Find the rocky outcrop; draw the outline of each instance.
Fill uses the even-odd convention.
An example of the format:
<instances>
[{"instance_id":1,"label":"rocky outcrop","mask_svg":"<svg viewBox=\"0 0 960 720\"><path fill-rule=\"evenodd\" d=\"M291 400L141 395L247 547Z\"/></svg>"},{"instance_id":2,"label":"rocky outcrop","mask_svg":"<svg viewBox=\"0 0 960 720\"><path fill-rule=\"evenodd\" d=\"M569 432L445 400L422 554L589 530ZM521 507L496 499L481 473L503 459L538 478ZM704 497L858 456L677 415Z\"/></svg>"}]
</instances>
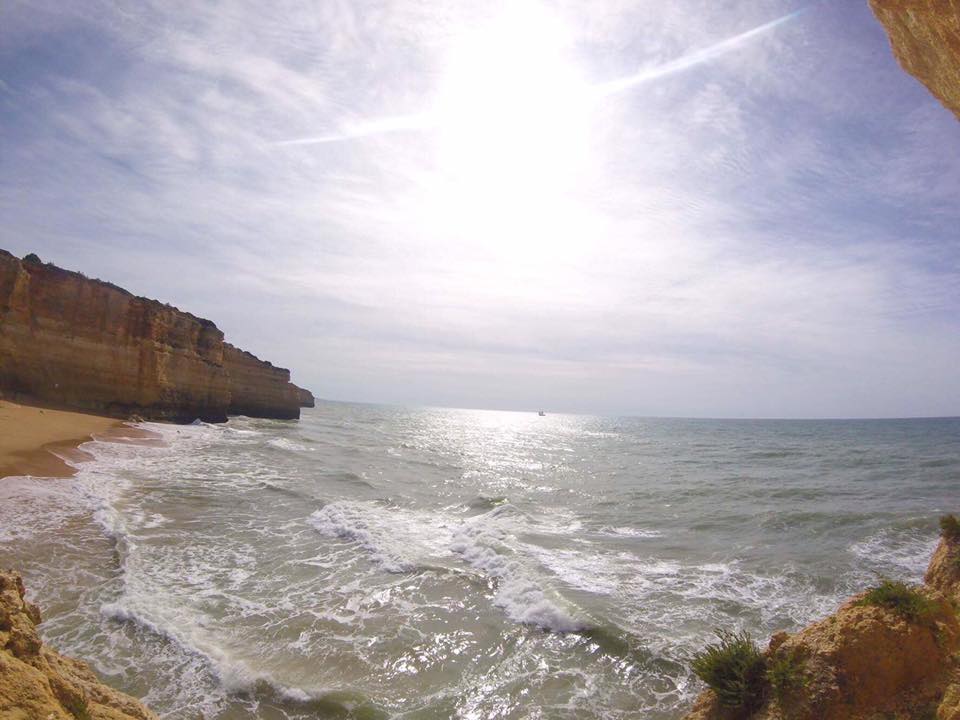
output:
<instances>
[{"instance_id":1,"label":"rocky outcrop","mask_svg":"<svg viewBox=\"0 0 960 720\"><path fill-rule=\"evenodd\" d=\"M315 407L315 399L313 395L309 390L295 386L298 396L300 407L304 407L311 408Z\"/></svg>"},{"instance_id":2,"label":"rocky outcrop","mask_svg":"<svg viewBox=\"0 0 960 720\"><path fill-rule=\"evenodd\" d=\"M39 609L25 600L23 582L18 574L0 571L0 718L12 720L156 720L157 716L135 699L101 683L85 663L61 655L43 644L37 632L37 626L41 621Z\"/></svg>"},{"instance_id":3,"label":"rocky outcrop","mask_svg":"<svg viewBox=\"0 0 960 720\"><path fill-rule=\"evenodd\" d=\"M289 380L290 374L288 370L275 367L258 359L253 355L227 343L223 344L223 366L229 378L229 397L228 414L285 419L298 418L300 405L298 389Z\"/></svg>"},{"instance_id":4,"label":"rocky outcrop","mask_svg":"<svg viewBox=\"0 0 960 720\"><path fill-rule=\"evenodd\" d=\"M751 713L722 705L713 690L704 691L685 720L872 720L879 717L894 720L960 720L960 625L957 608L960 574L960 538L945 533L932 559L922 587L916 590L919 601L912 614L896 607L864 603L865 593L851 599L833 614L793 635L778 633L772 637L765 655L768 683L758 709Z\"/></svg>"},{"instance_id":5,"label":"rocky outcrop","mask_svg":"<svg viewBox=\"0 0 960 720\"><path fill-rule=\"evenodd\" d=\"M289 381L289 372L224 343L224 335L213 323L154 300L135 296L117 286L62 269L28 255L23 261L0 249L0 393L12 399L123 417L131 416L185 422L199 418L210 422L224 421L228 414L246 414L260 417L298 418L300 404L297 389Z\"/></svg>"},{"instance_id":6,"label":"rocky outcrop","mask_svg":"<svg viewBox=\"0 0 960 720\"><path fill-rule=\"evenodd\" d=\"M945 529L941 541L935 551L924 577L924 584L951 599L960 606L960 536Z\"/></svg>"},{"instance_id":7,"label":"rocky outcrop","mask_svg":"<svg viewBox=\"0 0 960 720\"><path fill-rule=\"evenodd\" d=\"M902 67L924 84L933 95L960 119L960 0L869 0L871 8L888 33L894 54Z\"/></svg>"}]
</instances>

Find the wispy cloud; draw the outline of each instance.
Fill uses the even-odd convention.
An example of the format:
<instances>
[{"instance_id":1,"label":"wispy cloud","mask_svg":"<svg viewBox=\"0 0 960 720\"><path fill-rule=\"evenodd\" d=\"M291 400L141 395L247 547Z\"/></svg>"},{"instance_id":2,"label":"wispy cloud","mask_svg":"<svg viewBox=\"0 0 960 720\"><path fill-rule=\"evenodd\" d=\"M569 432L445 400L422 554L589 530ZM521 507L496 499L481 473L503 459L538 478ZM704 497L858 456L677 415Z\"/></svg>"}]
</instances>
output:
<instances>
[{"instance_id":1,"label":"wispy cloud","mask_svg":"<svg viewBox=\"0 0 960 720\"><path fill-rule=\"evenodd\" d=\"M706 0L663 3L416 2L395 0L319 3L292 1L282 7L239 1L208 8L187 2L105 3L88 12L69 12L59 3L14 3L0 28L0 214L5 248L42 256L214 318L236 342L285 365L320 395L349 399L670 414L890 415L955 412L960 401L958 319L960 162L943 148L960 144L960 126L897 67L868 8L843 3L802 6L781 0L720 6Z\"/></svg>"},{"instance_id":2,"label":"wispy cloud","mask_svg":"<svg viewBox=\"0 0 960 720\"><path fill-rule=\"evenodd\" d=\"M691 52L668 62L648 67L636 73L593 85L578 101L591 102L632 89L649 82L670 76L716 59L736 50L745 44L796 18L806 10L800 9L704 48ZM273 145L286 146L309 145L348 141L388 133L436 129L441 122L441 118L429 111L416 114L367 119L326 134L286 140L275 141ZM530 91L534 92L536 88L531 86Z\"/></svg>"}]
</instances>

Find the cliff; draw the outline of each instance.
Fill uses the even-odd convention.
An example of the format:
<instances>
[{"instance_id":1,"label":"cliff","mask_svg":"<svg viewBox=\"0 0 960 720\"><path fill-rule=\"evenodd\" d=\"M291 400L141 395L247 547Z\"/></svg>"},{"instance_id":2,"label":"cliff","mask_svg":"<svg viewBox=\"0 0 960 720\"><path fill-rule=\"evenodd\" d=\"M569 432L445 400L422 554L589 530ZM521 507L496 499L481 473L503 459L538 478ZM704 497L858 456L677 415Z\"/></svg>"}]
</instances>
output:
<instances>
[{"instance_id":1,"label":"cliff","mask_svg":"<svg viewBox=\"0 0 960 720\"><path fill-rule=\"evenodd\" d=\"M225 343L223 333L211 322L148 298L138 297L114 285L40 262L34 255L21 260L0 249L0 394L16 399L120 417L138 415L144 418L188 422L198 418L213 422L224 421L229 413L285 419L299 418L298 389L289 382L289 373Z\"/></svg>"},{"instance_id":2,"label":"cliff","mask_svg":"<svg viewBox=\"0 0 960 720\"><path fill-rule=\"evenodd\" d=\"M924 84L933 95L960 119L960 0L869 0L871 8L888 33L894 54L902 67Z\"/></svg>"},{"instance_id":3,"label":"cliff","mask_svg":"<svg viewBox=\"0 0 960 720\"><path fill-rule=\"evenodd\" d=\"M35 627L41 622L39 609L25 600L22 579L14 573L0 571L0 718L27 720L34 718L49 720L156 720L157 716L133 698L102 684L85 663L66 657L43 645Z\"/></svg>"},{"instance_id":4,"label":"cliff","mask_svg":"<svg viewBox=\"0 0 960 720\"><path fill-rule=\"evenodd\" d=\"M223 343L223 366L229 377L230 397L227 414L260 417L298 418L300 405L298 389L289 381L290 375L288 370L275 367L260 360L251 354L235 347L227 343Z\"/></svg>"},{"instance_id":5,"label":"cliff","mask_svg":"<svg viewBox=\"0 0 960 720\"><path fill-rule=\"evenodd\" d=\"M315 407L315 399L313 395L309 390L295 386L298 396L300 407L306 407L311 408Z\"/></svg>"},{"instance_id":6,"label":"cliff","mask_svg":"<svg viewBox=\"0 0 960 720\"><path fill-rule=\"evenodd\" d=\"M944 526L944 532L921 587L914 588L886 581L873 590L851 598L833 614L793 635L775 633L760 663L766 670L755 674L747 704L724 704L715 689L704 690L685 720L871 720L878 717L893 720L960 720L960 624L956 610L960 601L960 534L955 518Z\"/></svg>"}]
</instances>

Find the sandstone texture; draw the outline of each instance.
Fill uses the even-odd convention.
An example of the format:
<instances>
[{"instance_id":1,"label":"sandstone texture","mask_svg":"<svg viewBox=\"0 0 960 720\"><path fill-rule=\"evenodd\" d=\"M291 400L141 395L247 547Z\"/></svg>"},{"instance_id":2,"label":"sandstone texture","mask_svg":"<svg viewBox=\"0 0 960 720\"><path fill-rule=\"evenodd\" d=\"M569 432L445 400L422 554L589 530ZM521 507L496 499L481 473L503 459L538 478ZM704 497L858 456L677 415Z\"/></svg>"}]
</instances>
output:
<instances>
[{"instance_id":1,"label":"sandstone texture","mask_svg":"<svg viewBox=\"0 0 960 720\"><path fill-rule=\"evenodd\" d=\"M924 84L933 95L960 119L960 0L869 0L871 8L888 33L894 54L902 67Z\"/></svg>"},{"instance_id":2,"label":"sandstone texture","mask_svg":"<svg viewBox=\"0 0 960 720\"><path fill-rule=\"evenodd\" d=\"M157 716L135 699L101 683L85 663L66 657L43 645L35 627L41 622L39 610L24 599L24 587L20 576L12 572L0 571L0 720L156 720Z\"/></svg>"},{"instance_id":3,"label":"sandstone texture","mask_svg":"<svg viewBox=\"0 0 960 720\"><path fill-rule=\"evenodd\" d=\"M153 300L135 296L117 286L62 269L29 256L22 260L0 249L0 394L11 399L126 418L132 416L188 423L196 418L217 423L231 414L287 419L299 418L300 390L289 382L289 370L276 367L224 342L224 336L214 323Z\"/></svg>"},{"instance_id":4,"label":"sandstone texture","mask_svg":"<svg viewBox=\"0 0 960 720\"><path fill-rule=\"evenodd\" d=\"M766 655L768 667L779 660L789 659L794 679L777 693L771 687L759 708L752 714L721 706L712 690L702 692L686 720L953 720L960 720L960 624L957 612L960 587L960 539L943 537L932 559L921 591L929 603L928 612L912 620L893 609L857 604L862 595L852 598L833 614L793 635L778 633L772 637Z\"/></svg>"}]
</instances>

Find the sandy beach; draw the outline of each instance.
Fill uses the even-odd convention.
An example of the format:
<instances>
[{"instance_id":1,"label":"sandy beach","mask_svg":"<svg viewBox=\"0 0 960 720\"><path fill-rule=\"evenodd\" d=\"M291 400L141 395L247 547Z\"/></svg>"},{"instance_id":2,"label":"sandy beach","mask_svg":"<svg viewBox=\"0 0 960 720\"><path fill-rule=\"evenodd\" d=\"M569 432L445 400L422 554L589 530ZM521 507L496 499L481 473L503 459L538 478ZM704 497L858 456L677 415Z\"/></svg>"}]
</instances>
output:
<instances>
[{"instance_id":1,"label":"sandy beach","mask_svg":"<svg viewBox=\"0 0 960 720\"><path fill-rule=\"evenodd\" d=\"M116 419L87 414L34 407L0 400L0 478L15 475L32 475L50 477L67 477L73 474L73 469L60 456L65 456L75 460L89 459L88 455L76 447L95 435L118 430L124 426Z\"/></svg>"}]
</instances>

